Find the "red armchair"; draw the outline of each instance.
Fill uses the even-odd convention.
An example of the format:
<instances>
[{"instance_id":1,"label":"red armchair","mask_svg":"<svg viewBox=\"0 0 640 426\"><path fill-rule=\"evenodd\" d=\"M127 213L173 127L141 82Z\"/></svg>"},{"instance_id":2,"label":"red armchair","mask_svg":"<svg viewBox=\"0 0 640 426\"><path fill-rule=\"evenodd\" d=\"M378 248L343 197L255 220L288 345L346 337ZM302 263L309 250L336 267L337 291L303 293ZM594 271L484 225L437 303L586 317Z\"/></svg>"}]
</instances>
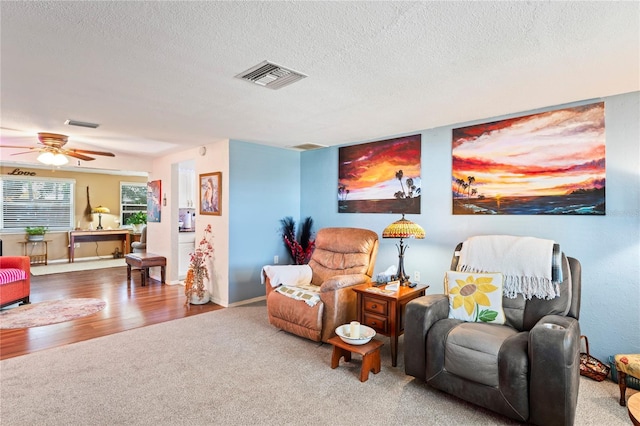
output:
<instances>
[{"instance_id":1,"label":"red armchair","mask_svg":"<svg viewBox=\"0 0 640 426\"><path fill-rule=\"evenodd\" d=\"M30 295L30 258L27 256L0 256L0 308L17 303L26 304L30 303L29 299Z\"/></svg>"}]
</instances>

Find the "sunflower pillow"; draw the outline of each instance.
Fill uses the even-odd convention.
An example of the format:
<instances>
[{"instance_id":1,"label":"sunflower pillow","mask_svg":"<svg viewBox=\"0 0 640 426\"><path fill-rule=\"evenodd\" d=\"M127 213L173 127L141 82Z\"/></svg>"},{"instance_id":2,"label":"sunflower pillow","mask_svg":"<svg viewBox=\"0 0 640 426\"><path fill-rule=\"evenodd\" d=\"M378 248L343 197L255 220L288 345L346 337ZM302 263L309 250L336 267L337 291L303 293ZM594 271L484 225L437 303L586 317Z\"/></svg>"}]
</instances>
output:
<instances>
[{"instance_id":1,"label":"sunflower pillow","mask_svg":"<svg viewBox=\"0 0 640 426\"><path fill-rule=\"evenodd\" d=\"M483 322L497 324L504 324L505 317L502 305L503 289L503 275L499 273L470 273L454 271L447 271L445 278L445 289L449 298L449 317L469 322Z\"/></svg>"}]
</instances>

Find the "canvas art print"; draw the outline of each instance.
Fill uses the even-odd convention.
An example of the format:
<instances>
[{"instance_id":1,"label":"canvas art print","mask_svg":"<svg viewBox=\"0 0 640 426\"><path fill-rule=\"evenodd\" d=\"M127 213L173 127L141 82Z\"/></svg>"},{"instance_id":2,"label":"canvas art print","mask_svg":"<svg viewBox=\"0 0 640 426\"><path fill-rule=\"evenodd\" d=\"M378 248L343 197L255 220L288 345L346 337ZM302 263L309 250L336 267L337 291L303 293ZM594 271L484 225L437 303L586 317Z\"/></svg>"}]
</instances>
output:
<instances>
[{"instance_id":1,"label":"canvas art print","mask_svg":"<svg viewBox=\"0 0 640 426\"><path fill-rule=\"evenodd\" d=\"M147 222L161 222L161 206L160 202L161 198L161 183L160 179L155 181L151 181L147 183Z\"/></svg>"},{"instance_id":2,"label":"canvas art print","mask_svg":"<svg viewBox=\"0 0 640 426\"><path fill-rule=\"evenodd\" d=\"M339 148L338 213L399 213L420 214L421 184L421 134Z\"/></svg>"},{"instance_id":3,"label":"canvas art print","mask_svg":"<svg viewBox=\"0 0 640 426\"><path fill-rule=\"evenodd\" d=\"M605 143L604 102L562 109L478 125L454 129L452 135L452 178L453 214L462 215L477 214L542 215L605 215Z\"/></svg>"}]
</instances>

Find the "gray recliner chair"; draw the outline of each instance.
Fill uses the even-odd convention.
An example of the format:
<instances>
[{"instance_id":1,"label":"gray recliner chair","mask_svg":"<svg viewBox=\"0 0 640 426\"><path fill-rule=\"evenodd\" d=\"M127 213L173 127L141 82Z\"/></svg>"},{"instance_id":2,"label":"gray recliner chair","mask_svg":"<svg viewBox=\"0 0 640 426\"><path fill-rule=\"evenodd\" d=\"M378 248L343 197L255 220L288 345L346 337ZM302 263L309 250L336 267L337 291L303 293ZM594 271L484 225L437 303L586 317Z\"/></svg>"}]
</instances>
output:
<instances>
[{"instance_id":1,"label":"gray recliner chair","mask_svg":"<svg viewBox=\"0 0 640 426\"><path fill-rule=\"evenodd\" d=\"M133 253L142 253L146 252L146 247L147 229L147 225L144 225L141 230L140 241L138 242L133 242L131 245Z\"/></svg>"},{"instance_id":2,"label":"gray recliner chair","mask_svg":"<svg viewBox=\"0 0 640 426\"><path fill-rule=\"evenodd\" d=\"M449 318L449 300L447 295L427 295L409 302L406 307L404 343L405 372L438 389L516 420L539 425L570 425L574 424L579 385L580 328L578 323L581 287L581 266L578 260L562 254L563 281L560 285L561 295L552 300L532 299L527 301L521 294L515 299L502 297L506 321L504 325L467 322ZM459 258L454 254L450 270L456 270ZM461 243L456 249L457 254L461 248Z\"/></svg>"}]
</instances>

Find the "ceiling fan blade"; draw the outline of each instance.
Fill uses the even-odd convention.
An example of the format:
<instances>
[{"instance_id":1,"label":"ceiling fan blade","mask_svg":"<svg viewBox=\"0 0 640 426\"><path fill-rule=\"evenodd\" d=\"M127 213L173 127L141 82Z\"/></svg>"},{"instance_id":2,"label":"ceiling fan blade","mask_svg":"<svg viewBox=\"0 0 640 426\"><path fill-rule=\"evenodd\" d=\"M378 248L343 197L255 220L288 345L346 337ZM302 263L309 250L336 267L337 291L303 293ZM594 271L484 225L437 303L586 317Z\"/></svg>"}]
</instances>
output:
<instances>
[{"instance_id":1,"label":"ceiling fan blade","mask_svg":"<svg viewBox=\"0 0 640 426\"><path fill-rule=\"evenodd\" d=\"M24 151L26 152L21 152L10 154L13 155L21 155L23 154L32 153L32 151Z\"/></svg>"},{"instance_id":2,"label":"ceiling fan blade","mask_svg":"<svg viewBox=\"0 0 640 426\"><path fill-rule=\"evenodd\" d=\"M68 152L78 153L83 154L100 155L114 157L116 155L110 152L95 151L79 149L69 149Z\"/></svg>"},{"instance_id":3,"label":"ceiling fan blade","mask_svg":"<svg viewBox=\"0 0 640 426\"><path fill-rule=\"evenodd\" d=\"M61 150L61 153L84 161L91 161L95 160L95 159L73 151L65 150Z\"/></svg>"},{"instance_id":4,"label":"ceiling fan blade","mask_svg":"<svg viewBox=\"0 0 640 426\"><path fill-rule=\"evenodd\" d=\"M0 145L0 147L7 148L20 148L33 150L40 149L39 147L30 147L22 146L4 145Z\"/></svg>"}]
</instances>

